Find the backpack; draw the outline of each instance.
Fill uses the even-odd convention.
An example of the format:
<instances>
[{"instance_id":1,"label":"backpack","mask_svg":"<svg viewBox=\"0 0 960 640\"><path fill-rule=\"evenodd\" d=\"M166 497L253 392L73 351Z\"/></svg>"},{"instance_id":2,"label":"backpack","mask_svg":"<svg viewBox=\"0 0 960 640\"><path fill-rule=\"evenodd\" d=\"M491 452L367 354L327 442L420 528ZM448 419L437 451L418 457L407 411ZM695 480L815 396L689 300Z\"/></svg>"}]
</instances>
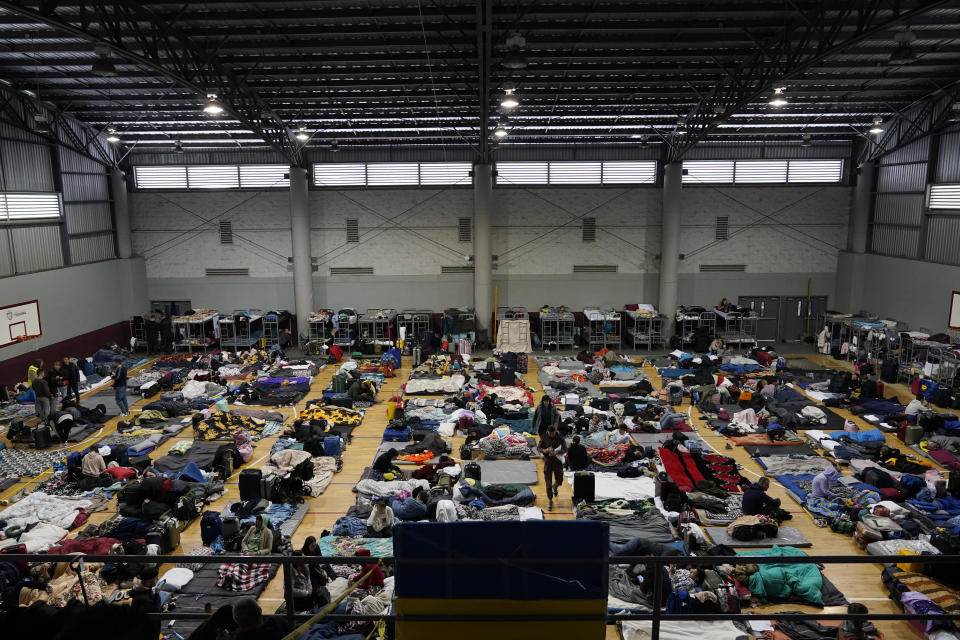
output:
<instances>
[{"instance_id":1,"label":"backpack","mask_svg":"<svg viewBox=\"0 0 960 640\"><path fill-rule=\"evenodd\" d=\"M187 524L200 515L204 503L203 499L198 497L194 490L190 490L183 495L177 502L173 510L174 517L182 524L184 529Z\"/></svg>"},{"instance_id":2,"label":"backpack","mask_svg":"<svg viewBox=\"0 0 960 640\"><path fill-rule=\"evenodd\" d=\"M670 593L666 601L665 614L684 614L691 613L690 597L687 591L681 589Z\"/></svg>"},{"instance_id":3,"label":"backpack","mask_svg":"<svg viewBox=\"0 0 960 640\"><path fill-rule=\"evenodd\" d=\"M346 393L348 388L348 384L346 375L341 374L337 374L333 376L331 384L331 391L334 393Z\"/></svg>"}]
</instances>

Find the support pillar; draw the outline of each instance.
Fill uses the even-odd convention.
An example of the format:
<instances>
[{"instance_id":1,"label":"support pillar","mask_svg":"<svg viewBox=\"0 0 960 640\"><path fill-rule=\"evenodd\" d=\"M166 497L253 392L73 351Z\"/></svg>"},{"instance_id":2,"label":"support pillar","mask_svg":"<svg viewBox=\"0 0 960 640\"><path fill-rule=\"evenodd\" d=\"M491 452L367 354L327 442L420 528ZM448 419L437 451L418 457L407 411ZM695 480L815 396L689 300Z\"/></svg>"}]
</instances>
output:
<instances>
[{"instance_id":1,"label":"support pillar","mask_svg":"<svg viewBox=\"0 0 960 640\"><path fill-rule=\"evenodd\" d=\"M299 167L290 167L290 206L294 292L298 334L309 335L309 318L313 308L312 259L310 220L308 200L308 191L306 170Z\"/></svg>"},{"instance_id":2,"label":"support pillar","mask_svg":"<svg viewBox=\"0 0 960 640\"><path fill-rule=\"evenodd\" d=\"M857 181L851 201L847 246L849 251L856 253L864 253L867 248L867 243L876 171L875 162L867 161L860 166Z\"/></svg>"},{"instance_id":3,"label":"support pillar","mask_svg":"<svg viewBox=\"0 0 960 640\"><path fill-rule=\"evenodd\" d=\"M132 247L131 231L127 187L124 172L115 166L111 171L110 181L113 203L114 225L118 258L125 259L131 258L133 254Z\"/></svg>"},{"instance_id":4,"label":"support pillar","mask_svg":"<svg viewBox=\"0 0 960 640\"><path fill-rule=\"evenodd\" d=\"M659 312L666 316L664 335L669 340L674 331L674 319L677 301L679 254L680 219L681 213L680 202L682 183L682 162L674 162L665 165L663 190L659 287Z\"/></svg>"},{"instance_id":5,"label":"support pillar","mask_svg":"<svg viewBox=\"0 0 960 640\"><path fill-rule=\"evenodd\" d=\"M491 164L476 164L473 168L474 202L473 244L474 260L474 304L478 328L487 330L488 339L492 339L492 316L493 312L492 301L492 257L491 224L493 197L493 173Z\"/></svg>"}]
</instances>

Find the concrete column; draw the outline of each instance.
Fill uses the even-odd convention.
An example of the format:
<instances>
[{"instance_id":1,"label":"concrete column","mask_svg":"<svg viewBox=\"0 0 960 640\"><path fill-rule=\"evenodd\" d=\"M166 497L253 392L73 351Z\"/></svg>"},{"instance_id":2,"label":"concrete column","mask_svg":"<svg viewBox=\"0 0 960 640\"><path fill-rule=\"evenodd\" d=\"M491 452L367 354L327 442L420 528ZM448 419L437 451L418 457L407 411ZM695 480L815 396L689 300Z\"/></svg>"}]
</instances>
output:
<instances>
[{"instance_id":1,"label":"concrete column","mask_svg":"<svg viewBox=\"0 0 960 640\"><path fill-rule=\"evenodd\" d=\"M133 256L127 187L124 172L115 166L111 171L110 180L113 202L114 220L118 257L125 260Z\"/></svg>"},{"instance_id":2,"label":"concrete column","mask_svg":"<svg viewBox=\"0 0 960 640\"><path fill-rule=\"evenodd\" d=\"M473 166L474 204L473 244L474 260L474 304L478 328L488 330L488 338L492 339L492 315L493 311L491 223L493 200L493 177L491 164L477 164Z\"/></svg>"},{"instance_id":3,"label":"concrete column","mask_svg":"<svg viewBox=\"0 0 960 640\"><path fill-rule=\"evenodd\" d=\"M290 206L294 291L298 333L304 335L308 335L309 325L309 317L313 309L312 259L310 219L308 200L308 191L306 170L299 167L290 167Z\"/></svg>"},{"instance_id":4,"label":"concrete column","mask_svg":"<svg viewBox=\"0 0 960 640\"><path fill-rule=\"evenodd\" d=\"M661 253L659 283L659 311L667 317L664 332L668 339L673 335L674 323L673 323L677 302L679 255L680 218L681 214L680 203L682 180L682 162L674 162L665 165L662 208Z\"/></svg>"},{"instance_id":5,"label":"concrete column","mask_svg":"<svg viewBox=\"0 0 960 640\"><path fill-rule=\"evenodd\" d=\"M851 207L849 219L848 238L848 250L855 253L864 253L866 250L876 171L875 164L872 160L862 164L859 170L858 178L851 201Z\"/></svg>"}]
</instances>

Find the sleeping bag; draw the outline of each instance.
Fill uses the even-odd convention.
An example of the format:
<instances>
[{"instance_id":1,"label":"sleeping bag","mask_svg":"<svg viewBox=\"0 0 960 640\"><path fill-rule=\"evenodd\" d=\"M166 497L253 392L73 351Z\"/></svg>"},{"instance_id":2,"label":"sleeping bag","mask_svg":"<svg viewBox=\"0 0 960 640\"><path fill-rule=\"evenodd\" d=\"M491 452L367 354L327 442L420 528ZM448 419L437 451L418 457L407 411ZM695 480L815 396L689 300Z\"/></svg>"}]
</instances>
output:
<instances>
[{"instance_id":1,"label":"sleeping bag","mask_svg":"<svg viewBox=\"0 0 960 640\"><path fill-rule=\"evenodd\" d=\"M749 587L751 592L766 598L786 599L792 596L798 596L813 604L823 606L822 591L823 579L820 571L815 564L759 564L759 570L750 576ZM738 556L807 556L804 552L793 547L775 545L769 549L761 549L738 552Z\"/></svg>"}]
</instances>

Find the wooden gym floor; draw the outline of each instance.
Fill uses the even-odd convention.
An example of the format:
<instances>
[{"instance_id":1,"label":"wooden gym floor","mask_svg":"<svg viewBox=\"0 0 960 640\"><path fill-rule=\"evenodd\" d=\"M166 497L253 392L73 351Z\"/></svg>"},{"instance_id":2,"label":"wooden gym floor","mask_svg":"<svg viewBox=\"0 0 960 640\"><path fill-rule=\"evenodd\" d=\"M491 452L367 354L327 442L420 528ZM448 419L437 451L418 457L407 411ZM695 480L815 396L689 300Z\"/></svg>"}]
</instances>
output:
<instances>
[{"instance_id":1,"label":"wooden gym floor","mask_svg":"<svg viewBox=\"0 0 960 640\"><path fill-rule=\"evenodd\" d=\"M380 391L379 403L368 409L362 425L353 431L353 441L344 450L342 471L335 476L323 495L307 499L311 508L293 536L293 547L297 549L308 535L319 537L322 531L331 529L333 524L356 501L352 489L365 467L372 463L387 422L383 400L399 393L410 372L410 359L406 357L404 364ZM874 613L899 613L899 607L888 598L880 579L881 564L859 564L855 565L829 565L823 571L851 602L862 602ZM795 516L789 525L797 527L813 544L807 553L819 555L863 555L852 539L815 526L813 518L788 496L782 486L773 481L770 494L782 500L783 506ZM742 473L751 480L762 475L761 469L742 447L725 450L727 439L704 427L699 410L686 404L677 409L690 412L691 422L710 447L724 455L732 457L743 466ZM250 462L234 472L227 482L225 495L207 508L221 511L229 501L238 499L237 475L242 468L261 466L267 459L276 436L254 442L254 453ZM320 397L336 369L333 365L315 376L309 395L295 407L284 407L279 410L291 418L303 409L308 400ZM565 520L573 518L570 485L564 484L553 511L544 511L546 519ZM266 613L274 611L282 602L282 576L277 576L259 598ZM876 624L890 639L918 636L906 622L888 621ZM182 533L179 554L201 545L198 519ZM71 446L71 450L82 450L116 429L117 418L112 418L103 428L82 442ZM151 455L155 458L162 456L180 440L193 440L192 429L188 427L178 436L167 441ZM830 368L853 369L849 363L837 361L828 356L805 354L801 356ZM524 378L538 400L541 390L537 376L538 369L531 355L529 371ZM0 496L2 500L49 477L47 472L35 478L23 480ZM912 396L907 386L886 384L886 396L896 395L905 404ZM820 611L813 607L797 605L781 605L751 609L757 613L785 610ZM104 511L91 514L90 523L101 523L116 513L115 498ZM656 389L662 382L655 368L648 365L643 368ZM532 487L538 498L538 506L545 508L542 472L538 484ZM865 423L847 411L836 411L866 428ZM888 444L907 450L895 437L887 436ZM607 626L607 638L619 638L615 627ZM840 612L843 608L828 607L822 610L826 614ZM131 411L135 411L147 401L141 400L131 404ZM454 456L463 438L453 438Z\"/></svg>"}]
</instances>

